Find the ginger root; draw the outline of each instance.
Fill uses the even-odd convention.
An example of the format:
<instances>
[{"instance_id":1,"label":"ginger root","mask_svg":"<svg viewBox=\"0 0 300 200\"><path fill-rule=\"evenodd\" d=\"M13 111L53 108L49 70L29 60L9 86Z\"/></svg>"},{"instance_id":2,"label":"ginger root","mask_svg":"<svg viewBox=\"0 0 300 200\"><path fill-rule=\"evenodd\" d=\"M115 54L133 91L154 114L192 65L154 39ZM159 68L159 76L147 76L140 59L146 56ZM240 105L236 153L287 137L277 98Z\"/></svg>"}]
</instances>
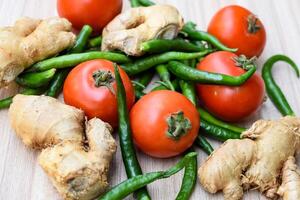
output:
<instances>
[{"instance_id":1,"label":"ginger root","mask_svg":"<svg viewBox=\"0 0 300 200\"><path fill-rule=\"evenodd\" d=\"M277 193L281 196L283 196L283 200L293 200L300 199L300 170L295 163L295 158L293 157L289 157L287 161L285 163L282 172L282 184L279 189Z\"/></svg>"},{"instance_id":2,"label":"ginger root","mask_svg":"<svg viewBox=\"0 0 300 200\"><path fill-rule=\"evenodd\" d=\"M28 18L23 18L15 22L15 26L9 27L4 27L0 28L0 88L7 85L12 81L24 70L36 62L52 56L73 45L75 41L75 36L71 31L71 23L65 19L61 18L51 18L43 20L40 20Z\"/></svg>"},{"instance_id":3,"label":"ginger root","mask_svg":"<svg viewBox=\"0 0 300 200\"><path fill-rule=\"evenodd\" d=\"M154 5L156 6L132 8L116 17L104 28L103 32L102 51L114 50L118 49L124 51L126 54L134 56L139 56L143 54L140 48L140 44L146 41L157 38L166 39L172 39L176 37L178 33L183 27L183 18L175 7L168 5Z\"/></svg>"},{"instance_id":4,"label":"ginger root","mask_svg":"<svg viewBox=\"0 0 300 200\"><path fill-rule=\"evenodd\" d=\"M253 188L258 189L265 194L268 198L275 199L278 197L276 193L280 184L280 178L283 165L289 157L295 155L300 146L300 119L295 117L288 116L276 121L266 120L260 120L254 123L251 128L244 132L241 140L229 140L209 157L198 170L200 182L207 191L214 193L223 189L225 199L236 200L241 199L243 194L242 188L245 189ZM253 145L245 146L245 141L251 140Z\"/></svg>"},{"instance_id":5,"label":"ginger root","mask_svg":"<svg viewBox=\"0 0 300 200\"><path fill-rule=\"evenodd\" d=\"M40 164L47 174L60 194L66 200L91 200L103 193L106 189L108 185L108 173L110 162L116 150L116 144L114 139L111 134L112 130L110 125L96 118L89 120L87 123L84 135L84 113L80 110L64 104L53 98L45 96L35 96L17 95L13 98L13 102L9 110L9 116L12 125L17 134L28 147L42 149L38 159ZM87 143L84 139L85 135L87 139Z\"/></svg>"}]
</instances>

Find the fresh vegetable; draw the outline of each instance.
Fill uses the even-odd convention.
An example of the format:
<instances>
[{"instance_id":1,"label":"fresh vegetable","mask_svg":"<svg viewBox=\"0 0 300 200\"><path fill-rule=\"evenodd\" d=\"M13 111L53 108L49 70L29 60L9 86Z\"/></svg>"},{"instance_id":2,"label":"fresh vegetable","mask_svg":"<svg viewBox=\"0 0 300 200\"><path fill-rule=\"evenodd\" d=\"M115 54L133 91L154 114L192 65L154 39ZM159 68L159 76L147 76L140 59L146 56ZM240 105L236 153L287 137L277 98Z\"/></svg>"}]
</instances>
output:
<instances>
[{"instance_id":1,"label":"fresh vegetable","mask_svg":"<svg viewBox=\"0 0 300 200\"><path fill-rule=\"evenodd\" d=\"M66 78L70 71L70 69L63 69L57 72L56 72L54 76L49 84L49 88L46 93L46 96L55 97L57 97L61 92L62 91L64 82Z\"/></svg>"},{"instance_id":2,"label":"fresh vegetable","mask_svg":"<svg viewBox=\"0 0 300 200\"><path fill-rule=\"evenodd\" d=\"M179 31L183 25L183 19L178 10L174 7L170 5L156 5L149 7L142 7L132 8L119 15L112 20L105 28L102 33L103 37L102 46L102 50L105 51L120 50L124 52L128 55L135 56L139 56L143 54L143 51L141 51L140 46L143 42L148 41L152 39L158 38L165 39L172 39L176 37ZM136 25L138 26L131 26Z\"/></svg>"},{"instance_id":3,"label":"fresh vegetable","mask_svg":"<svg viewBox=\"0 0 300 200\"><path fill-rule=\"evenodd\" d=\"M251 128L241 134L243 139L228 140L218 149L213 152L212 156L207 159L198 170L200 182L207 192L215 193L220 190L224 192L224 198L234 200L242 199L243 193L243 188L246 189L254 188L259 190L269 198L275 199L277 197L276 193L280 184L281 170L289 157L297 154L297 150L300 144L300 136L299 131L300 123L300 119L292 116L288 116L277 120L259 120L253 124Z\"/></svg>"},{"instance_id":4,"label":"fresh vegetable","mask_svg":"<svg viewBox=\"0 0 300 200\"><path fill-rule=\"evenodd\" d=\"M263 77L268 95L280 112L284 115L295 115L293 111L289 105L286 99L278 85L275 82L272 76L272 70L273 66L276 62L281 61L286 62L291 65L291 66L295 71L298 78L300 75L299 70L295 62L288 57L284 55L275 55L271 57L270 57L265 63L262 70L262 77Z\"/></svg>"},{"instance_id":5,"label":"fresh vegetable","mask_svg":"<svg viewBox=\"0 0 300 200\"><path fill-rule=\"evenodd\" d=\"M194 53L174 52L168 52L147 57L138 59L134 62L122 65L122 68L130 75L134 75L140 73L160 64L163 64L173 60L186 60L203 57L204 56L211 52L211 50L205 50L203 51Z\"/></svg>"},{"instance_id":6,"label":"fresh vegetable","mask_svg":"<svg viewBox=\"0 0 300 200\"><path fill-rule=\"evenodd\" d=\"M113 68L113 63L107 60L94 60L90 61L84 62L74 68L69 74L65 82L63 90L64 98L65 103L72 106L82 109L89 118L97 117L107 122L114 127L116 127L118 119L117 110L117 101L115 96L116 90L115 80ZM123 70L120 70L121 76L125 86L126 90L127 104L129 110L133 104L135 100L134 91L132 84L129 78ZM80 90L80 96L77 95Z\"/></svg>"},{"instance_id":7,"label":"fresh vegetable","mask_svg":"<svg viewBox=\"0 0 300 200\"><path fill-rule=\"evenodd\" d=\"M34 72L22 74L17 77L15 81L20 85L26 87L33 88L37 88L42 87L48 85L48 84L54 76L56 71L56 69L49 69L49 70L41 72Z\"/></svg>"},{"instance_id":8,"label":"fresh vegetable","mask_svg":"<svg viewBox=\"0 0 300 200\"><path fill-rule=\"evenodd\" d=\"M140 3L144 6L150 6L155 5L155 3L149 0L139 0Z\"/></svg>"},{"instance_id":9,"label":"fresh vegetable","mask_svg":"<svg viewBox=\"0 0 300 200\"><path fill-rule=\"evenodd\" d=\"M238 50L234 48L230 48L221 43L217 38L212 35L209 34L209 33L202 31L198 31L196 28L196 24L192 22L187 22L183 27L182 32L187 35L189 39L200 41L205 41L211 44L219 50L223 51L227 51L234 52Z\"/></svg>"},{"instance_id":10,"label":"fresh vegetable","mask_svg":"<svg viewBox=\"0 0 300 200\"><path fill-rule=\"evenodd\" d=\"M84 115L83 111L61 103L57 100L53 98L45 96L36 96L16 95L9 110L9 118L16 133L22 140L26 146L37 149L43 149L38 158L39 163L51 180L58 191L64 199L92 199L98 196L104 192L108 185L107 179L110 162L116 150L116 144L111 134L112 129L107 123L95 118L87 122L85 134L83 127L84 119Z\"/></svg>"},{"instance_id":11,"label":"fresh vegetable","mask_svg":"<svg viewBox=\"0 0 300 200\"><path fill-rule=\"evenodd\" d=\"M208 32L216 37L224 44L229 47L234 48L238 48L237 55L245 55L249 58L256 56L260 56L265 46L266 40L266 34L265 29L261 21L257 17L256 15L252 13L248 10L240 6L235 5L231 5L225 7L216 13L213 17L209 24L208 28Z\"/></svg>"},{"instance_id":12,"label":"fresh vegetable","mask_svg":"<svg viewBox=\"0 0 300 200\"><path fill-rule=\"evenodd\" d=\"M212 154L212 153L214 150L210 143L203 137L202 138L199 134L195 141L195 144L199 146L202 149L209 155Z\"/></svg>"},{"instance_id":13,"label":"fresh vegetable","mask_svg":"<svg viewBox=\"0 0 300 200\"><path fill-rule=\"evenodd\" d=\"M73 0L57 0L57 6L58 14L62 17L67 18L72 23L73 27L79 30L86 24L90 25L96 32L100 32L111 20L121 12L122 8L122 0L110 0L108 1L104 0L100 0L78 1L74 2Z\"/></svg>"},{"instance_id":14,"label":"fresh vegetable","mask_svg":"<svg viewBox=\"0 0 300 200\"><path fill-rule=\"evenodd\" d=\"M169 51L173 51L190 52L196 52L205 50L205 48L204 47L200 47L189 42L181 39L168 40L164 39L155 39L142 43L140 47L143 52L150 53L161 53Z\"/></svg>"},{"instance_id":15,"label":"fresh vegetable","mask_svg":"<svg viewBox=\"0 0 300 200\"><path fill-rule=\"evenodd\" d=\"M69 52L70 53L81 53L85 48L89 38L93 30L89 25L84 25L82 28L82 29L78 35L76 41L75 45L73 47Z\"/></svg>"},{"instance_id":16,"label":"fresh vegetable","mask_svg":"<svg viewBox=\"0 0 300 200\"><path fill-rule=\"evenodd\" d=\"M165 86L163 85L159 85L155 87L150 91L166 90L167 90L169 89ZM178 90L179 88L179 83L177 79L176 79L172 81L172 84L175 90Z\"/></svg>"},{"instance_id":17,"label":"fresh vegetable","mask_svg":"<svg viewBox=\"0 0 300 200\"><path fill-rule=\"evenodd\" d=\"M43 88L33 89L29 88L25 88L21 93L21 94L28 95L37 95L41 94L46 90ZM14 96L10 96L12 97L3 98L5 99L0 100L0 109L6 108L10 108L9 107L13 101Z\"/></svg>"},{"instance_id":18,"label":"fresh vegetable","mask_svg":"<svg viewBox=\"0 0 300 200\"><path fill-rule=\"evenodd\" d=\"M96 59L104 59L109 60L113 62L122 63L130 62L130 59L126 56L122 54L118 53L108 52L93 51L93 52L80 53L65 55L59 56L44 60L35 64L30 68L29 68L28 72L39 71L43 71L54 68L59 69L71 67L73 67L83 62Z\"/></svg>"},{"instance_id":19,"label":"fresh vegetable","mask_svg":"<svg viewBox=\"0 0 300 200\"><path fill-rule=\"evenodd\" d=\"M193 143L197 136L199 128L199 115L194 105L185 97L177 92L165 90L161 90L159 91L151 92L140 99L132 108L130 114L130 119L132 127L133 138L137 146L145 153L155 157L165 158L178 155L188 149Z\"/></svg>"},{"instance_id":20,"label":"fresh vegetable","mask_svg":"<svg viewBox=\"0 0 300 200\"><path fill-rule=\"evenodd\" d=\"M188 154L174 166L169 169L166 171L152 172L142 175L136 176L127 180L112 188L112 189L99 199L100 200L124 199L127 196L136 190L145 186L159 179L167 178L173 175L178 172L182 169L189 163L191 158L195 157L197 154L194 152Z\"/></svg>"},{"instance_id":21,"label":"fresh vegetable","mask_svg":"<svg viewBox=\"0 0 300 200\"><path fill-rule=\"evenodd\" d=\"M214 73L217 71L210 70L210 71L202 69L195 69L177 61L171 61L168 63L168 67L169 71L178 77L184 80L191 81L198 83L207 84L221 85L234 86L238 86L243 84L254 74L256 70L256 66L252 65L247 72L244 73L239 73L239 76L231 76L224 74L218 73ZM205 58L203 59L206 59L211 56L210 55ZM241 69L241 72L245 71ZM235 67L238 69L240 68Z\"/></svg>"},{"instance_id":22,"label":"fresh vegetable","mask_svg":"<svg viewBox=\"0 0 300 200\"><path fill-rule=\"evenodd\" d=\"M98 36L98 37L93 38L89 40L88 45L88 47L93 48L97 47L101 47L102 41L102 36Z\"/></svg>"},{"instance_id":23,"label":"fresh vegetable","mask_svg":"<svg viewBox=\"0 0 300 200\"><path fill-rule=\"evenodd\" d=\"M42 20L27 18L23 18L15 22L15 26L9 27L4 27L0 29L0 48L1 50L0 55L1 59L0 64L0 88L7 85L11 82L23 71L34 63L44 59L48 57L53 56L65 49L69 48L74 44L75 36L71 31L71 24L66 19L56 18L51 18Z\"/></svg>"},{"instance_id":24,"label":"fresh vegetable","mask_svg":"<svg viewBox=\"0 0 300 200\"><path fill-rule=\"evenodd\" d=\"M294 157L289 157L287 161L285 163L282 172L282 183L277 193L284 198L282 199L284 200L290 200L299 199L300 197L300 171L299 167L295 164L296 161Z\"/></svg>"},{"instance_id":25,"label":"fresh vegetable","mask_svg":"<svg viewBox=\"0 0 300 200\"><path fill-rule=\"evenodd\" d=\"M159 83L165 86L169 89L173 91L175 91L175 89L173 85L172 84L171 79L170 81L171 76L168 70L166 65L161 64L156 67L156 71L158 74L161 80L160 82L159 80Z\"/></svg>"},{"instance_id":26,"label":"fresh vegetable","mask_svg":"<svg viewBox=\"0 0 300 200\"><path fill-rule=\"evenodd\" d=\"M140 2L138 1L140 0L130 0L130 3L132 8L141 6Z\"/></svg>"},{"instance_id":27,"label":"fresh vegetable","mask_svg":"<svg viewBox=\"0 0 300 200\"><path fill-rule=\"evenodd\" d=\"M197 88L198 94L203 104L209 112L221 119L227 121L239 121L249 116L258 110L263 101L265 92L264 83L262 79L254 70L249 79L242 79L245 81L239 86L233 87L214 85L198 85ZM244 76L250 73L251 69L256 69L252 59L248 60L243 56L238 57L233 53L222 51L210 54L206 57L198 64L197 69L202 71L214 73L219 73L239 77ZM250 70L245 73L245 68L247 70L250 66Z\"/></svg>"},{"instance_id":28,"label":"fresh vegetable","mask_svg":"<svg viewBox=\"0 0 300 200\"><path fill-rule=\"evenodd\" d=\"M142 171L140 166L135 152L134 145L132 140L132 136L129 118L128 109L128 102L126 98L125 98L127 93L125 89L126 87L126 82L123 82L122 75L122 71L118 69L118 65L114 64L114 69L115 77L117 88L117 95L116 93L117 99L118 108L119 130L119 138L122 156L127 176L129 178L135 177L139 175L142 175ZM137 188L136 195L137 199L151 199L145 186L144 184L142 187Z\"/></svg>"},{"instance_id":29,"label":"fresh vegetable","mask_svg":"<svg viewBox=\"0 0 300 200\"><path fill-rule=\"evenodd\" d=\"M141 75L140 76L139 78L134 81L133 80L134 85L135 93L136 98L139 99L146 94L143 91L151 81L154 75L155 74L151 71L147 71L145 72Z\"/></svg>"}]
</instances>

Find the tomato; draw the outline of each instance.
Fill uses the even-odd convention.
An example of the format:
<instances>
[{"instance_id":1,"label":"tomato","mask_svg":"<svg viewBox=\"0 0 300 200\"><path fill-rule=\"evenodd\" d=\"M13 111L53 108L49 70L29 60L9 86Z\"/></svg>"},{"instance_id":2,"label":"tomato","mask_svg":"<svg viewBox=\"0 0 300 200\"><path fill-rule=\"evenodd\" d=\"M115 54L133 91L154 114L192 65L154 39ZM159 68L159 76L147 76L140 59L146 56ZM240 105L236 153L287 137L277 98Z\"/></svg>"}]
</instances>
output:
<instances>
[{"instance_id":1,"label":"tomato","mask_svg":"<svg viewBox=\"0 0 300 200\"><path fill-rule=\"evenodd\" d=\"M121 12L122 8L122 0L57 0L57 8L59 16L66 18L70 21L75 29L80 30L84 24L88 24L93 27L94 31L99 32L117 15Z\"/></svg>"},{"instance_id":2,"label":"tomato","mask_svg":"<svg viewBox=\"0 0 300 200\"><path fill-rule=\"evenodd\" d=\"M198 134L200 123L200 118L196 108L186 97L179 93L173 91L163 90L149 93L140 99L132 108L130 115L130 119L134 141L138 148L139 148L145 153L154 157L165 158L178 155L188 149L192 145ZM185 128L176 130L180 132L175 131L176 128L184 127ZM173 135L179 135L177 137Z\"/></svg>"},{"instance_id":3,"label":"tomato","mask_svg":"<svg viewBox=\"0 0 300 200\"><path fill-rule=\"evenodd\" d=\"M261 21L252 13L248 10L242 7L235 5L225 7L216 13L213 17L209 24L208 28L208 32L213 35L217 37L222 43L229 47L234 48L238 48L237 55L245 54L248 58L255 56L259 57L258 56L262 53L265 46L266 40L266 34L265 29ZM250 24L253 29L248 30Z\"/></svg>"},{"instance_id":4,"label":"tomato","mask_svg":"<svg viewBox=\"0 0 300 200\"><path fill-rule=\"evenodd\" d=\"M265 90L264 83L260 75L256 73L242 85L233 87L229 86L213 85L205 85L197 84L197 91L201 101L207 109L209 111L216 116L226 121L236 122L248 117L255 112L256 112L262 103L265 95ZM237 67L233 58L237 56L233 53L223 51L219 51L211 54L206 57L197 65L197 69L204 71L212 72L235 76L238 76L246 72L241 67Z\"/></svg>"},{"instance_id":5,"label":"tomato","mask_svg":"<svg viewBox=\"0 0 300 200\"><path fill-rule=\"evenodd\" d=\"M118 122L117 101L115 93L116 91L116 84L114 78L114 73L113 62L106 60L99 60L101 59L84 62L80 64L73 69L69 74L66 79L63 89L64 99L65 103L83 110L89 119L90 118L97 117L110 124L114 127L116 127ZM130 109L134 103L135 99L134 90L131 81L125 72L119 67L121 77L126 91L127 103L128 109ZM99 72L103 75L98 77L100 81L98 86L96 86L96 78L95 73ZM109 86L100 86L106 84Z\"/></svg>"}]
</instances>

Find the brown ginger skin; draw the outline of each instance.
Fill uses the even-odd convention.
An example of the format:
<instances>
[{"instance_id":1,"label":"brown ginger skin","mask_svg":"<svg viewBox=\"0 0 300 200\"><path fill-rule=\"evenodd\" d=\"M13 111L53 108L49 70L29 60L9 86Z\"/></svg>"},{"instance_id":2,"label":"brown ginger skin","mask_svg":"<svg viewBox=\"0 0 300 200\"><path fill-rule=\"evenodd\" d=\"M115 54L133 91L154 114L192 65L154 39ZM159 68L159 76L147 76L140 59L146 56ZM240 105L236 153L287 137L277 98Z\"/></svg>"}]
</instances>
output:
<instances>
[{"instance_id":1,"label":"brown ginger skin","mask_svg":"<svg viewBox=\"0 0 300 200\"><path fill-rule=\"evenodd\" d=\"M199 176L200 182L208 192L214 193L220 190L223 190L225 199L237 200L242 199L243 192L241 188L247 189L252 188L258 189L270 199L278 199L277 191L281 182L280 179L283 166L290 156L294 156L299 149L300 143L300 119L296 117L288 116L275 121L267 120L259 120L253 124L251 128L243 133L241 140L230 140L213 153L202 165L199 169ZM235 191L233 194L227 193L228 183L242 183L233 187L231 191ZM245 140L251 140L254 144L253 148L246 148L244 144ZM251 158L253 160L246 159L244 157ZM232 148L229 147L231 142Z\"/></svg>"},{"instance_id":2,"label":"brown ginger skin","mask_svg":"<svg viewBox=\"0 0 300 200\"><path fill-rule=\"evenodd\" d=\"M22 18L16 22L14 26L0 28L0 88L7 85L12 81L24 70L36 62L57 54L61 51L73 45L75 41L75 35L71 32L72 26L68 20L56 17L42 20L27 18Z\"/></svg>"},{"instance_id":3,"label":"brown ginger skin","mask_svg":"<svg viewBox=\"0 0 300 200\"><path fill-rule=\"evenodd\" d=\"M149 40L158 38L163 39L172 39L176 37L178 33L183 27L183 19L178 10L174 7L170 5L155 5L153 6L132 8L122 13L116 17L104 28L103 32L102 51L116 50L116 49L124 51L126 54L134 56L139 56L144 53L140 50L140 44L144 42Z\"/></svg>"}]
</instances>

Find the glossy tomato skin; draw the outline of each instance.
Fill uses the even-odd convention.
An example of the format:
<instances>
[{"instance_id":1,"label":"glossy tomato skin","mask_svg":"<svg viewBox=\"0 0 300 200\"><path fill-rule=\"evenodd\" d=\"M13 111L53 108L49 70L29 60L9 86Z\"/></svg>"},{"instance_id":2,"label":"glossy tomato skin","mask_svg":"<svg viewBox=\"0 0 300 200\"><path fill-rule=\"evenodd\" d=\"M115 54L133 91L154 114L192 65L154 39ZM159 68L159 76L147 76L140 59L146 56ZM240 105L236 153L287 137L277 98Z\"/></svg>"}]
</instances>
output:
<instances>
[{"instance_id":1,"label":"glossy tomato skin","mask_svg":"<svg viewBox=\"0 0 300 200\"><path fill-rule=\"evenodd\" d=\"M122 8L122 0L57 0L57 8L59 16L66 18L70 21L75 29L80 30L84 24L88 24L92 26L95 32L99 32L117 15L121 12Z\"/></svg>"},{"instance_id":2,"label":"glossy tomato skin","mask_svg":"<svg viewBox=\"0 0 300 200\"><path fill-rule=\"evenodd\" d=\"M130 119L134 142L143 152L154 157L163 158L173 157L182 153L192 145L198 134L200 122L200 118L196 108L186 97L179 93L167 90L162 90L149 93L140 99L132 108L130 114ZM185 117L189 119L193 127L184 135L177 140L175 140L166 135L166 131L168 130L167 119L172 113L175 113L179 111L183 111Z\"/></svg>"},{"instance_id":3,"label":"glossy tomato skin","mask_svg":"<svg viewBox=\"0 0 300 200\"><path fill-rule=\"evenodd\" d=\"M233 5L225 7L216 13L213 17L209 24L208 28L208 32L213 35L217 37L222 43L229 47L234 48L238 48L236 54L240 55L243 54L250 58L254 56L260 56L265 46L266 42L266 32L262 23L258 18L257 24L261 28L256 32L251 34L248 30L248 19L249 15L256 16L248 10L240 6Z\"/></svg>"},{"instance_id":4,"label":"glossy tomato skin","mask_svg":"<svg viewBox=\"0 0 300 200\"><path fill-rule=\"evenodd\" d=\"M227 86L197 84L197 90L200 100L204 105L211 113L225 121L236 122L246 118L256 112L259 108L263 102L264 97L265 93L265 88L263 80L259 74L255 73L246 83L240 86L233 87ZM212 72L230 75L234 76L238 76L246 72L241 68L236 66L233 59L236 55L233 53L222 51L216 52L209 55L205 58L197 65L197 69L204 71Z\"/></svg>"},{"instance_id":5,"label":"glossy tomato skin","mask_svg":"<svg viewBox=\"0 0 300 200\"><path fill-rule=\"evenodd\" d=\"M99 60L101 59L84 62L80 64L73 69L69 74L66 79L63 89L64 99L65 103L83 110L89 119L90 118L97 117L108 123L114 127L116 127L118 122L117 101L116 97L106 86L96 87L93 77L93 73L98 70L109 71L114 75L114 70L112 62L107 60ZM119 67L121 77L126 91L127 103L128 109L130 109L134 103L135 99L134 90L131 81L127 75L124 70ZM114 91L116 92L116 84L114 81L112 85Z\"/></svg>"}]
</instances>

